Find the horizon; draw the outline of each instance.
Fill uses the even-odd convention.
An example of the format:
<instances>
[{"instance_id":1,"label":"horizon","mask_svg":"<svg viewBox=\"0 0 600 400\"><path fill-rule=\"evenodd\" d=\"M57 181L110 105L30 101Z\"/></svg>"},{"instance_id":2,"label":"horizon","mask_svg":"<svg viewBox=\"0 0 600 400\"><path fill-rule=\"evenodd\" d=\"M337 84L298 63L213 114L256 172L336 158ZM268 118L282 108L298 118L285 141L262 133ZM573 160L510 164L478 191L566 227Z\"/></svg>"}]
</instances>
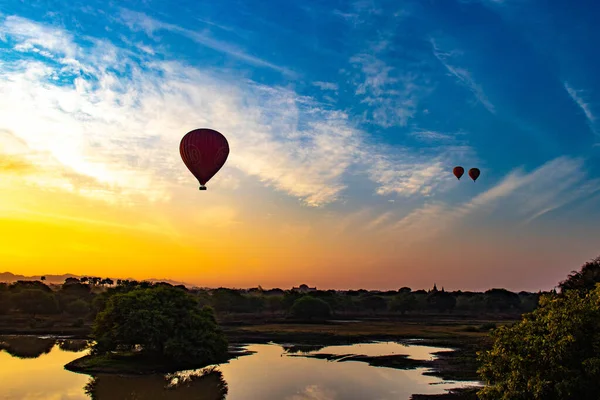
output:
<instances>
[{"instance_id":1,"label":"horizon","mask_svg":"<svg viewBox=\"0 0 600 400\"><path fill-rule=\"evenodd\" d=\"M517 292L552 289L571 272L600 254L600 152L600 57L593 40L600 32L594 18L600 6L587 0L574 4L488 0L431 2L372 0L346 3L312 1L268 7L257 1L202 4L187 1L174 8L154 0L129 2L126 8L98 1L51 8L43 3L6 5L0 13L0 217L2 267L26 276L70 269L75 275L157 277L211 287L291 287L302 281L321 288L366 287L382 290L430 286L435 282L449 290L478 290L498 287ZM202 191L180 158L179 142L188 131L204 127L220 131L230 143L229 159ZM474 183L466 173L459 181L451 173L455 166L481 169L481 175Z\"/></svg>"},{"instance_id":2,"label":"horizon","mask_svg":"<svg viewBox=\"0 0 600 400\"><path fill-rule=\"evenodd\" d=\"M255 289L260 287L265 291L277 289L286 290L297 288L304 284L311 288L315 288L321 291L333 290L338 291L362 290L373 291L397 291L404 287L409 287L402 285L392 288L381 289L377 288L355 287L332 288L330 287L325 288L311 285L306 283L298 283L293 285L288 288L284 287L268 287L258 284L254 286L238 287L216 286L212 287L203 285L198 283L176 281L165 278L143 278L136 281L143 282L143 281L152 282L163 282L181 284L189 288L209 289L212 290L220 288L224 288L238 290L244 290ZM450 292L462 291L463 292L478 292L482 293L488 290L495 289L504 289L515 293L524 292L532 293L543 292L548 292L558 288L558 282L554 287L547 289L525 290L512 290L508 288L494 287L470 290L458 288L448 288L435 282L428 287L414 288L410 288L412 292L423 290L430 291L435 285L438 290L444 290ZM28 276L15 274L9 271L0 272L0 278L4 275L9 274L16 276L20 276L29 280L34 280L41 281L40 277L56 277L71 276L79 279L83 277L93 277L93 275L80 275L68 273L51 274ZM101 276L102 279L109 278L116 282L117 279L124 280L134 280L132 277L124 278ZM47 280L41 283L49 284L60 285L65 281L58 281L54 282ZM11 283L8 281L4 281L0 280L0 283Z\"/></svg>"}]
</instances>

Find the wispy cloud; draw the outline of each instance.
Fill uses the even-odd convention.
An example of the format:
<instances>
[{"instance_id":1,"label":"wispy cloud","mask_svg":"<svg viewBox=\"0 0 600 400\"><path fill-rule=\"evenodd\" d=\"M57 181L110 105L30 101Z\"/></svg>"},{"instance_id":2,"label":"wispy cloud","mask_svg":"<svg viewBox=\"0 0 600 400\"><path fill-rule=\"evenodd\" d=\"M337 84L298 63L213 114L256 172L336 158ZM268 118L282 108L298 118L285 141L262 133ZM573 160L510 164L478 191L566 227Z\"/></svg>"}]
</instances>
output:
<instances>
[{"instance_id":1,"label":"wispy cloud","mask_svg":"<svg viewBox=\"0 0 600 400\"><path fill-rule=\"evenodd\" d=\"M594 134L598 134L598 130L596 128L596 116L592 110L592 105L583 96L582 90L577 90L572 87L568 82L564 82L564 86L567 92L576 104L580 107L584 114L590 127Z\"/></svg>"},{"instance_id":2,"label":"wispy cloud","mask_svg":"<svg viewBox=\"0 0 600 400\"><path fill-rule=\"evenodd\" d=\"M313 81L313 85L320 88L322 90L324 90L337 91L339 87L338 88L338 84L330 82L315 81L314 83Z\"/></svg>"},{"instance_id":3,"label":"wispy cloud","mask_svg":"<svg viewBox=\"0 0 600 400\"><path fill-rule=\"evenodd\" d=\"M370 111L367 111L367 121L388 128L394 126L406 126L409 119L416 114L420 99L430 93L431 89L417 72L399 70L389 65L384 61L373 54L362 53L354 56L350 59L351 63L360 69L360 77L357 85L356 94L362 97L362 102L370 106Z\"/></svg>"},{"instance_id":4,"label":"wispy cloud","mask_svg":"<svg viewBox=\"0 0 600 400\"><path fill-rule=\"evenodd\" d=\"M429 130L419 130L417 129L410 132L410 136L414 137L419 140L429 143L440 143L451 142L456 141L458 136L463 136L465 133L462 131L450 134L451 133L446 133Z\"/></svg>"},{"instance_id":5,"label":"wispy cloud","mask_svg":"<svg viewBox=\"0 0 600 400\"><path fill-rule=\"evenodd\" d=\"M232 150L230 159L215 181L230 176L232 181L223 189L236 190L240 177L233 172L238 170L276 189L304 200L306 204L317 206L335 201L346 187L343 178L354 165L368 165L370 178L378 184L378 194L425 194L442 187L439 173L443 168L438 154L397 158L394 154L409 153L408 149L387 149L370 145L364 132L357 129L346 113L323 108L312 98L300 96L288 88L267 86L172 61L151 61L149 53L133 44L131 49L121 49L106 41L88 38L89 46L83 48L64 30L9 16L0 23L0 30L16 41L16 51L24 51L23 43L36 43L40 50L49 52L53 61L5 61L0 67L0 127L12 132L32 150L49 154L59 163L80 175L91 177L117 196L143 195L150 200L168 200L173 187L190 181L189 173L182 164L176 149L182 134L198 126L211 126L227 134ZM134 22L153 33L156 21L135 15ZM376 78L369 87L379 87ZM44 41L37 39L43 33Z\"/></svg>"},{"instance_id":6,"label":"wispy cloud","mask_svg":"<svg viewBox=\"0 0 600 400\"><path fill-rule=\"evenodd\" d=\"M378 154L370 156L367 164L367 171L373 181L378 183L377 193L381 195L395 194L405 196L419 195L427 197L435 192L443 192L450 189L454 183L451 178L451 170L458 156L462 160L474 162L477 160L474 150L467 146L455 146L449 145L438 149L437 153L432 154L422 153L416 153L404 148L395 148L385 154Z\"/></svg>"},{"instance_id":7,"label":"wispy cloud","mask_svg":"<svg viewBox=\"0 0 600 400\"><path fill-rule=\"evenodd\" d=\"M450 73L451 75L455 77L474 94L476 98L489 112L494 113L496 112L495 107L488 99L480 84L477 83L472 76L471 72L464 68L459 67L453 64L451 61L458 53L456 51L450 52L446 52L441 49L433 38L429 38L433 48L433 52L435 56L444 66Z\"/></svg>"},{"instance_id":8,"label":"wispy cloud","mask_svg":"<svg viewBox=\"0 0 600 400\"><path fill-rule=\"evenodd\" d=\"M600 190L600 179L589 179L585 173L583 160L566 157L561 157L550 161L528 174L518 169L511 172L497 185L478 195L466 203L453 206L443 202L433 202L416 209L389 227L392 231L401 232L414 240L428 239L443 232L456 227L458 223L468 216L477 214L480 218L483 214L493 212L506 218L528 223L554 210L580 199L586 198Z\"/></svg>"},{"instance_id":9,"label":"wispy cloud","mask_svg":"<svg viewBox=\"0 0 600 400\"><path fill-rule=\"evenodd\" d=\"M207 34L194 31L184 28L174 24L163 22L148 16L149 15L122 8L120 15L122 21L132 30L145 32L149 36L153 37L155 32L165 30L185 36L199 44L260 67L265 67L289 75L294 75L290 69L276 65L265 60L252 55L233 45L213 38Z\"/></svg>"}]
</instances>

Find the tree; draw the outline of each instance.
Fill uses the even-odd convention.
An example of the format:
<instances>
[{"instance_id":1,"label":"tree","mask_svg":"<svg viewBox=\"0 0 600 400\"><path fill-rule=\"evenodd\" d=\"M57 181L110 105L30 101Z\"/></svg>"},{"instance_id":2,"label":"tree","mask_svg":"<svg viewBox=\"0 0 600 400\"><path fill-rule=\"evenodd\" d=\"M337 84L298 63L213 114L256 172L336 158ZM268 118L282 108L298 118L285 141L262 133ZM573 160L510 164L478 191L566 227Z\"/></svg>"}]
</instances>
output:
<instances>
[{"instance_id":1,"label":"tree","mask_svg":"<svg viewBox=\"0 0 600 400\"><path fill-rule=\"evenodd\" d=\"M482 400L494 399L513 400L531 399L536 400L560 400L567 399L590 400L600 398L600 284L595 289L583 295L575 291L567 291L563 296L545 295L540 298L539 307L531 313L524 315L521 321L510 327L503 326L491 332L494 343L491 350L479 353L479 358L482 365L479 371L481 378L488 385L478 393Z\"/></svg>"},{"instance_id":2,"label":"tree","mask_svg":"<svg viewBox=\"0 0 600 400\"><path fill-rule=\"evenodd\" d=\"M15 306L22 311L33 316L40 314L44 315L53 314L58 312L58 303L54 295L38 289L25 289L14 294L12 298Z\"/></svg>"},{"instance_id":3,"label":"tree","mask_svg":"<svg viewBox=\"0 0 600 400\"><path fill-rule=\"evenodd\" d=\"M429 307L436 311L441 312L449 311L453 310L456 305L456 298L450 293L443 291L432 290L427 297L427 303Z\"/></svg>"},{"instance_id":4,"label":"tree","mask_svg":"<svg viewBox=\"0 0 600 400\"><path fill-rule=\"evenodd\" d=\"M85 301L81 299L77 299L67 304L66 309L67 312L72 315L76 316L80 316L82 317L86 315L90 312L90 305Z\"/></svg>"},{"instance_id":5,"label":"tree","mask_svg":"<svg viewBox=\"0 0 600 400\"><path fill-rule=\"evenodd\" d=\"M41 281L45 281L46 279L46 277L45 276L41 276L40 279Z\"/></svg>"},{"instance_id":6,"label":"tree","mask_svg":"<svg viewBox=\"0 0 600 400\"><path fill-rule=\"evenodd\" d=\"M521 300L518 294L511 292L505 289L498 289L494 288L496 289L491 289L485 292L485 296L486 306L488 310L493 312L496 311L500 312L504 312L512 310L519 310L521 304Z\"/></svg>"},{"instance_id":7,"label":"tree","mask_svg":"<svg viewBox=\"0 0 600 400\"><path fill-rule=\"evenodd\" d=\"M6 314L11 310L12 306L12 296L6 289L5 291L1 290L0 291L0 315Z\"/></svg>"},{"instance_id":8,"label":"tree","mask_svg":"<svg viewBox=\"0 0 600 400\"><path fill-rule=\"evenodd\" d=\"M138 288L125 293L116 293L109 298L103 311L97 315L94 325L94 335L96 342L92 350L96 355L120 349L132 351L139 344L142 355L180 363L204 363L208 364L221 362L227 357L228 343L222 331L217 324L213 310L209 307L200 308L194 296L178 288L160 286L162 287Z\"/></svg>"},{"instance_id":9,"label":"tree","mask_svg":"<svg viewBox=\"0 0 600 400\"><path fill-rule=\"evenodd\" d=\"M562 294L570 290L584 291L585 292L594 289L595 285L600 282L600 256L584 264L579 272L573 271L564 282L563 280L559 285Z\"/></svg>"},{"instance_id":10,"label":"tree","mask_svg":"<svg viewBox=\"0 0 600 400\"><path fill-rule=\"evenodd\" d=\"M331 316L331 306L325 301L308 295L306 295L296 300L291 308L291 313L293 317L306 320L325 320Z\"/></svg>"},{"instance_id":11,"label":"tree","mask_svg":"<svg viewBox=\"0 0 600 400\"><path fill-rule=\"evenodd\" d=\"M368 295L361 298L361 305L365 308L374 312L385 310L388 307L387 300L380 296Z\"/></svg>"},{"instance_id":12,"label":"tree","mask_svg":"<svg viewBox=\"0 0 600 400\"><path fill-rule=\"evenodd\" d=\"M389 307L391 311L396 312L400 312L403 316L407 311L411 311L415 309L417 304L417 300L413 294L409 292L402 292L402 293L394 297L390 303Z\"/></svg>"}]
</instances>

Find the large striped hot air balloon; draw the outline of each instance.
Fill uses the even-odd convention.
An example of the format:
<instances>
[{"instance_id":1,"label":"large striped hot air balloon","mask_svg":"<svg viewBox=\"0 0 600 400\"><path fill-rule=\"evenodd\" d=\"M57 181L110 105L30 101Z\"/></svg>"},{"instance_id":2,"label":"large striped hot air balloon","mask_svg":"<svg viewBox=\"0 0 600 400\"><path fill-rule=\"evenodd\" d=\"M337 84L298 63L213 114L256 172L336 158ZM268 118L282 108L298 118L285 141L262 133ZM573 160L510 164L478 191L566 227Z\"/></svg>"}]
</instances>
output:
<instances>
[{"instance_id":1,"label":"large striped hot air balloon","mask_svg":"<svg viewBox=\"0 0 600 400\"><path fill-rule=\"evenodd\" d=\"M180 143L180 154L184 163L190 171L198 180L200 184L200 190L206 190L205 184L220 170L227 160L229 152L229 145L227 139L220 133L214 130L205 128L189 131L182 139Z\"/></svg>"}]
</instances>

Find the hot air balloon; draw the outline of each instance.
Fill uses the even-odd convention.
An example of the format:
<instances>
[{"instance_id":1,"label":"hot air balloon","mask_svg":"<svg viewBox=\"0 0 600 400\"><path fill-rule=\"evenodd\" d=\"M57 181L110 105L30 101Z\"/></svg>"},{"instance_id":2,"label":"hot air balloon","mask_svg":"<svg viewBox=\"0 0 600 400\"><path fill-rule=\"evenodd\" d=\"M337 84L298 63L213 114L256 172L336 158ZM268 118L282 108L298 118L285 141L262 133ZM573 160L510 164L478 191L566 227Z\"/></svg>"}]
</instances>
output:
<instances>
[{"instance_id":1,"label":"hot air balloon","mask_svg":"<svg viewBox=\"0 0 600 400\"><path fill-rule=\"evenodd\" d=\"M180 143L180 154L184 163L190 171L198 180L200 184L200 190L206 190L205 184L219 171L226 162L229 152L229 145L227 139L220 133L214 130L202 128L190 131L183 137Z\"/></svg>"},{"instance_id":2,"label":"hot air balloon","mask_svg":"<svg viewBox=\"0 0 600 400\"><path fill-rule=\"evenodd\" d=\"M457 178L459 181L460 179L464 173L464 168L460 166L455 166L453 170L453 173Z\"/></svg>"},{"instance_id":3,"label":"hot air balloon","mask_svg":"<svg viewBox=\"0 0 600 400\"><path fill-rule=\"evenodd\" d=\"M472 180L474 181L478 180L477 179L480 175L480 170L477 168L471 168L468 173Z\"/></svg>"}]
</instances>

